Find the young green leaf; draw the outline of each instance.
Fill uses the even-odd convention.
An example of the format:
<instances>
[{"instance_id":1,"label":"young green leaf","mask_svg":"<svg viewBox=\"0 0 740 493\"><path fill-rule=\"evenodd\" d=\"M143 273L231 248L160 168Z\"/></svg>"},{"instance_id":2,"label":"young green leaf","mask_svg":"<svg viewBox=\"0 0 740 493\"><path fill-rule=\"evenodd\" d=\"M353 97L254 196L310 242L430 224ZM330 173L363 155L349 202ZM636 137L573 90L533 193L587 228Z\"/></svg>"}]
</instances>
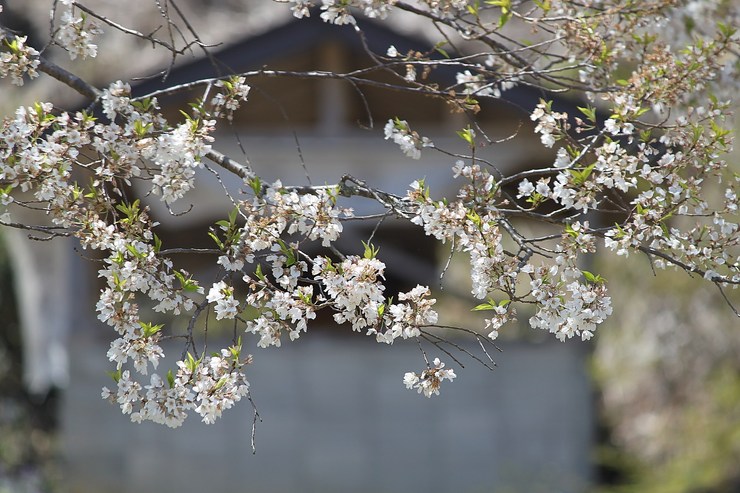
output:
<instances>
[{"instance_id":1,"label":"young green leaf","mask_svg":"<svg viewBox=\"0 0 740 493\"><path fill-rule=\"evenodd\" d=\"M461 131L456 131L457 135L470 145L471 147L475 147L475 132L469 125Z\"/></svg>"},{"instance_id":2,"label":"young green leaf","mask_svg":"<svg viewBox=\"0 0 740 493\"><path fill-rule=\"evenodd\" d=\"M363 241L361 241L363 245L364 249L364 255L363 253L364 258L368 259L372 259L376 258L378 253L379 253L379 248L377 248L373 245L371 243L367 243Z\"/></svg>"}]
</instances>

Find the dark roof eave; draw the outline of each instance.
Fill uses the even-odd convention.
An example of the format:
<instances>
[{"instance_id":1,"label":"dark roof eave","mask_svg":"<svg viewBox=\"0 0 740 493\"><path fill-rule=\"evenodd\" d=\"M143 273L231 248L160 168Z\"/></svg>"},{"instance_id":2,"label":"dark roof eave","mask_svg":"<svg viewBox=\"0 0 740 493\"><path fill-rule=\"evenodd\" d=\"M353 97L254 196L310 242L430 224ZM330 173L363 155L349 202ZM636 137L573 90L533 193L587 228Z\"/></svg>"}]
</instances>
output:
<instances>
[{"instance_id":1,"label":"dark roof eave","mask_svg":"<svg viewBox=\"0 0 740 493\"><path fill-rule=\"evenodd\" d=\"M159 78L146 80L134 85L133 95L145 95L161 89L194 81L254 70L267 66L274 59L298 54L328 41L338 41L357 52L364 51L362 38L351 25L335 26L323 22L317 14L308 18L291 20L262 34L245 39L212 53L212 60L204 56L174 67L164 81ZM434 49L427 40L399 33L373 20L357 19L368 47L373 53L384 53L391 44L402 54L410 50L429 51ZM554 100L553 109L575 115L577 103L569 98L564 98L539 88L520 84L502 94L500 102L530 114L540 99ZM438 67L434 72L433 78L443 86L454 85L457 71L455 67Z\"/></svg>"}]
</instances>

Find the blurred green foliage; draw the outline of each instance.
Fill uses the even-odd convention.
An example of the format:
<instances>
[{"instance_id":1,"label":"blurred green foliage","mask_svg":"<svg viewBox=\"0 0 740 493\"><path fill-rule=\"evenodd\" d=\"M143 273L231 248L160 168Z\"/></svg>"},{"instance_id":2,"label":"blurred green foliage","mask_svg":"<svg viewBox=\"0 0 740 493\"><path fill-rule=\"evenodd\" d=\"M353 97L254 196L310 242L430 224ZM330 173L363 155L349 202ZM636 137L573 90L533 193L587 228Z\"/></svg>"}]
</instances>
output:
<instances>
[{"instance_id":1,"label":"blurred green foliage","mask_svg":"<svg viewBox=\"0 0 740 493\"><path fill-rule=\"evenodd\" d=\"M609 484L598 487L599 493L727 493L740 491L740 327L732 310L716 288L710 284L681 272L657 271L655 276L646 276L647 260L643 258L630 259L628 268L610 266L609 258L601 258L599 269L610 279L615 302L615 317L600 330L593 362L594 375L600 394L602 420L606 431L596 452L596 462L610 477ZM738 303L738 292L730 290L727 294L732 303Z\"/></svg>"}]
</instances>

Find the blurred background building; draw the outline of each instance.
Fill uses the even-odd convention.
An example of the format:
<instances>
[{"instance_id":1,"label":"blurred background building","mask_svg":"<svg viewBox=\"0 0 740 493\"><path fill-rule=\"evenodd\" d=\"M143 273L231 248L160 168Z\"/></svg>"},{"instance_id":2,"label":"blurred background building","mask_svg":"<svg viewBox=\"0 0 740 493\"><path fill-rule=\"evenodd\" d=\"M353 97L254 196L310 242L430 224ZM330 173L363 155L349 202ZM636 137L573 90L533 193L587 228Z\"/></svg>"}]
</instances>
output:
<instances>
[{"instance_id":1,"label":"blurred background building","mask_svg":"<svg viewBox=\"0 0 740 493\"><path fill-rule=\"evenodd\" d=\"M194 417L176 431L149 423L137 425L99 397L101 386L110 385L106 352L113 334L95 319L96 265L61 243L54 253L67 259L56 292L67 293L69 382L59 395L47 396L46 408L20 396L21 405L0 399L0 467L0 491L132 492L136 491L365 492L579 492L608 487L603 481L631 484L625 491L733 491L740 475L734 468L740 461L740 342L732 314L721 298L678 276L644 277L645 260L633 271L613 268L610 258L595 259L595 268L618 289L615 318L594 343L561 343L522 327L504 330L493 373L469 358L441 395L428 400L403 388L401 377L421 360L414 344L379 345L371 339L322 324L297 341L276 349L249 348L256 358L248 373L260 420L256 425L256 455L251 454L253 407L245 401L214 425L203 425ZM404 157L392 143L382 141L382 126L397 115L444 148L464 150L452 137L466 122L440 102L327 80L253 78L250 101L216 137L219 150L250 163L259 176L294 184L335 182L344 172L363 179L372 186L402 195L411 181L424 177L436 196L451 196L459 186L451 177L452 158L427 151L419 162ZM368 59L353 28L328 26L315 19L294 21L285 5L236 0L206 7L195 1L182 2L206 43L218 30L233 42L211 50L219 64L197 53L168 73L168 84L256 68L345 71L367 65ZM554 157L529 135L528 112L542 95L520 86L481 111L481 124L492 137L505 138L522 127L518 138L485 150L503 171L546 166ZM379 230L380 258L388 264L389 293L408 289L420 282L436 286L447 254L416 229L389 221ZM231 208L213 174L201 173L196 191L184 200L197 206L176 221L154 200L149 204L162 225L164 241L201 247L209 242L204 229ZM101 39L100 56L107 56L107 72L85 74L101 86L117 78L150 76L161 59L134 43L115 37ZM470 311L469 284L453 265L444 278L439 310L457 325L482 326ZM424 45L424 32L406 18L384 25L364 25L372 50L382 53L392 44L401 52ZM138 11L122 12L109 2L98 0L89 5L145 28L160 22ZM359 251L375 224L360 222L349 227L340 247ZM17 366L17 325L9 314L2 329L5 351ZM9 1L6 5L20 23L41 6ZM34 477L32 459L48 459L56 455L55 467ZM161 101L174 117L193 93ZM134 91L141 95L162 85L160 76L139 82ZM70 110L80 103L77 96L61 92L57 104ZM5 112L26 101L8 95L0 102ZM20 380L0 366L1 380L16 389ZM190 269L208 277L208 267L191 258ZM10 313L11 296L8 286L2 292L2 309ZM349 204L360 213L374 212L362 199ZM51 98L41 80L32 97ZM25 445L18 429L35 430ZM239 185L225 176L225 187L235 190ZM164 347L168 354L180 354L179 346ZM34 36L42 40L45 26L40 24Z\"/></svg>"}]
</instances>

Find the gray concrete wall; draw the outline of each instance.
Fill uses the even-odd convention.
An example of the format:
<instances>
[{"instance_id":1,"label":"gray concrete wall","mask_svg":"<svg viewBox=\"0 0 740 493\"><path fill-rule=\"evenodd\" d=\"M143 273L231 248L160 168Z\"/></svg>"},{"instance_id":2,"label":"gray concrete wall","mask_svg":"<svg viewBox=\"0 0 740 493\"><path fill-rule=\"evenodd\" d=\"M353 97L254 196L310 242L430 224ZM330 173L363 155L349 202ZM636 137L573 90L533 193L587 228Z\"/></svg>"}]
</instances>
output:
<instances>
[{"instance_id":1,"label":"gray concrete wall","mask_svg":"<svg viewBox=\"0 0 740 493\"><path fill-rule=\"evenodd\" d=\"M586 347L578 343L511 343L495 358L499 366L493 373L471 360L452 383L445 382L441 395L428 399L405 389L401 382L404 371L418 370L422 361L416 345L378 345L370 338L309 334L279 349L253 350L255 361L249 372L255 402L263 420L257 427L255 456L250 447L252 408L244 401L214 425L204 425L193 415L183 428L173 430L153 424L133 424L115 407L99 398L100 387L109 384L106 342L80 332L71 343L72 384L65 395L62 417L62 444L66 457L66 474L72 491L121 493L160 492L347 492L576 492L585 490L591 474L589 465L594 419L591 406L591 394L583 363Z\"/></svg>"}]
</instances>

